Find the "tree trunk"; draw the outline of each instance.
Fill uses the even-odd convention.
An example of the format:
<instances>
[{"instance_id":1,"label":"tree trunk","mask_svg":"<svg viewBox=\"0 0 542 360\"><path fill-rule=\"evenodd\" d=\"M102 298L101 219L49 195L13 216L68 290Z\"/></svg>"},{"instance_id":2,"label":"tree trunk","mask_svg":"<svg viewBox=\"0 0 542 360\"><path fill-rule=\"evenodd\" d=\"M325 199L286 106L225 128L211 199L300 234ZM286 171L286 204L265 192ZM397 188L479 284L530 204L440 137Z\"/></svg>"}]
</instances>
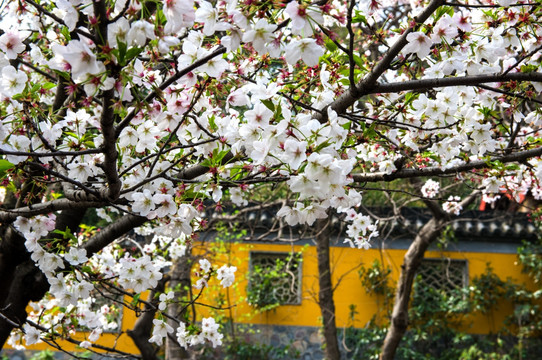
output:
<instances>
[{"instance_id":1,"label":"tree trunk","mask_svg":"<svg viewBox=\"0 0 542 360\"><path fill-rule=\"evenodd\" d=\"M399 280L397 286L395 302L390 323L390 327L387 334L382 347L381 360L393 360L398 346L408 327L408 307L413 284L417 270L429 245L439 237L446 222L444 218L434 216L431 220L422 227L405 255Z\"/></svg>"},{"instance_id":2,"label":"tree trunk","mask_svg":"<svg viewBox=\"0 0 542 360\"><path fill-rule=\"evenodd\" d=\"M154 306L145 305L141 316L137 320L133 328L128 330L127 333L132 339L134 343L140 352L142 360L158 360L160 359L157 354L159 349L148 341L151 337L153 326L153 322L156 312L156 308L158 305L158 301L155 297L156 292L163 292L165 281L160 281L157 287L150 292L148 301Z\"/></svg>"},{"instance_id":3,"label":"tree trunk","mask_svg":"<svg viewBox=\"0 0 542 360\"><path fill-rule=\"evenodd\" d=\"M49 289L49 284L44 274L38 269L24 245L25 239L11 228L6 228L0 243L0 311L8 320L0 317L0 349L4 346L15 324L23 325L27 317L26 307L30 301L40 301ZM87 209L75 209L77 210L64 211L57 217L56 230L77 229ZM52 233L51 237L59 236Z\"/></svg>"},{"instance_id":4,"label":"tree trunk","mask_svg":"<svg viewBox=\"0 0 542 360\"><path fill-rule=\"evenodd\" d=\"M337 336L337 331L335 317L335 307L333 297L333 289L331 277L330 256L329 246L330 226L330 218L326 218L317 221L316 227L318 234L316 238L317 248L317 256L319 280L319 305L321 310L323 322L325 344L326 360L340 360L340 354Z\"/></svg>"},{"instance_id":5,"label":"tree trunk","mask_svg":"<svg viewBox=\"0 0 542 360\"><path fill-rule=\"evenodd\" d=\"M169 288L175 290L175 294L174 299L179 300L187 300L189 294L188 290L191 285L190 280L190 271L191 267L190 254L190 248L188 245L186 255L173 264L169 274L170 278L169 284ZM166 360L175 360L188 359L189 355L188 351L179 345L175 336L166 338ZM170 316L177 319L184 319L184 313L181 313L186 304L176 302L169 305L167 311ZM168 319L168 324L176 330L179 324L174 321Z\"/></svg>"},{"instance_id":6,"label":"tree trunk","mask_svg":"<svg viewBox=\"0 0 542 360\"><path fill-rule=\"evenodd\" d=\"M0 345L3 347L14 327L14 324L22 325L25 321L27 317L26 307L30 301L39 301L45 294L49 288L49 284L41 271L37 268L32 260L27 260L16 267L12 284L1 309L2 315L9 319L0 318Z\"/></svg>"}]
</instances>

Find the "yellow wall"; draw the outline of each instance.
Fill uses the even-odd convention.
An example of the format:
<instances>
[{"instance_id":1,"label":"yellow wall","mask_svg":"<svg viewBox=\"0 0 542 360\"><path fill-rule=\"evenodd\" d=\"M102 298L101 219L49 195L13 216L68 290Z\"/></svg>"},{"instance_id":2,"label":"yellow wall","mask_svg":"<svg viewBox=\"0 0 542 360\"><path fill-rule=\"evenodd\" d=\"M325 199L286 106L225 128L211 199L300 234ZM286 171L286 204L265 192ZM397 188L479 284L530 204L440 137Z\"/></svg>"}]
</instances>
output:
<instances>
[{"instance_id":1,"label":"yellow wall","mask_svg":"<svg viewBox=\"0 0 542 360\"><path fill-rule=\"evenodd\" d=\"M308 247L285 245L261 244L232 244L231 248L232 252L229 263L238 267L237 276L237 290L224 290L217 286L209 288L205 295L208 304L212 303L212 298L228 291L231 303L236 306L231 310L234 319L238 322L272 325L321 326L321 313L316 301L318 294L318 281L316 249L313 245ZM361 250L344 247L331 247L332 282L336 288L334 295L337 327L352 326L349 314L351 304L356 305L357 314L353 326L364 327L377 311L377 298L366 293L361 283L358 272L361 264L369 268L375 259L392 268L392 280L397 281L405 250ZM290 252L292 248L296 251L303 251L302 282L302 305L284 305L270 311L258 314L249 305L239 300L246 297L245 289L247 284L245 274L248 274L249 258L249 251L282 252ZM517 254L427 251L425 258L442 258L463 259L468 261L469 280L486 272L486 264L490 262L494 273L503 280L510 278L519 283L529 283L528 277L521 273L521 267L516 264ZM513 312L513 304L503 302L498 305L497 311L492 311L489 315L475 314L466 318L464 331L471 333L494 333L502 329L505 318ZM229 261L224 257L217 259L217 267ZM208 312L203 311L203 316L207 316Z\"/></svg>"},{"instance_id":2,"label":"yellow wall","mask_svg":"<svg viewBox=\"0 0 542 360\"><path fill-rule=\"evenodd\" d=\"M236 283L233 288L223 289L216 279L212 279L199 302L214 305L220 295L229 299L232 308L221 311L224 316L231 316L236 322L257 324L307 326L321 327L321 313L316 301L318 297L318 281L316 247L310 246L276 245L264 243L260 244L227 244L231 253L218 255L212 262L216 269L226 263L237 266ZM358 313L354 326L363 327L378 310L376 297L367 294L361 284L358 272L361 265L368 267L377 259L393 269L392 278L397 281L405 250L361 250L344 247L332 247L330 251L331 255L332 281L336 288L334 297L336 310L336 321L339 328L351 325L349 314L350 305L354 304ZM298 305L284 305L267 312L258 313L244 301L246 295L247 275L249 271L249 251L286 252L293 250L297 252L303 251L302 274L302 303ZM440 258L445 257L468 260L469 279L485 273L487 263L491 263L495 274L504 280L511 278L520 283L529 283L528 278L522 273L515 254L511 254L428 251L425 258ZM503 321L513 310L513 304L504 302L499 305L498 311L491 312L489 316L477 314L469 318L468 325L463 330L473 333L485 333L496 332L503 327ZM103 335L98 344L130 353L137 352L132 340L125 334L108 333ZM123 332L133 327L136 319L134 312L124 308L122 327ZM58 341L62 348L68 351L75 351L75 345L64 341ZM199 306L198 311L201 317L209 316L213 310ZM42 343L29 347L29 350L42 350L50 347L46 344ZM195 252L208 257L208 243ZM84 340L85 333L80 333L75 337L79 340Z\"/></svg>"}]
</instances>

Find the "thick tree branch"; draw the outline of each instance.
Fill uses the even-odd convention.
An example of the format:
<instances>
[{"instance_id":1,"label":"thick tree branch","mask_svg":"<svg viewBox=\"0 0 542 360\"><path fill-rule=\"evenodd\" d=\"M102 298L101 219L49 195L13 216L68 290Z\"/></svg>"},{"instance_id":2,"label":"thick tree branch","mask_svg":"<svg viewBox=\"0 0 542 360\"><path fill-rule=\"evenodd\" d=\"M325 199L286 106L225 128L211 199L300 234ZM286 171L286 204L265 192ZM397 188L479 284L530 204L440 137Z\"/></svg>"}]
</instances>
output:
<instances>
[{"instance_id":1,"label":"thick tree branch","mask_svg":"<svg viewBox=\"0 0 542 360\"><path fill-rule=\"evenodd\" d=\"M191 180L205 174L209 171L209 167L201 165L196 165L191 167L181 170L178 174L175 180L178 181L187 180ZM223 158L221 162L223 165L235 158L234 153L228 152Z\"/></svg>"},{"instance_id":2,"label":"thick tree branch","mask_svg":"<svg viewBox=\"0 0 542 360\"><path fill-rule=\"evenodd\" d=\"M57 211L66 210L82 209L95 208L105 206L109 203L105 202L100 202L84 201L80 202L68 200L68 199L64 198L24 207L7 210L0 210L0 222L8 223L14 220L19 216L28 217L45 214Z\"/></svg>"},{"instance_id":3,"label":"thick tree branch","mask_svg":"<svg viewBox=\"0 0 542 360\"><path fill-rule=\"evenodd\" d=\"M118 238L134 228L143 225L148 219L144 217L131 215L127 215L120 218L116 221L105 228L95 235L84 244L83 247L87 252L87 256L90 257Z\"/></svg>"},{"instance_id":4,"label":"thick tree branch","mask_svg":"<svg viewBox=\"0 0 542 360\"><path fill-rule=\"evenodd\" d=\"M491 167L490 163L493 162L498 161L502 163L521 162L538 156L542 156L542 147L539 148L517 152L512 154L491 157L487 160L479 160L466 163L448 168L436 167L437 166L431 167L415 169L403 169L393 173L389 174L382 172L377 173L355 174L352 176L354 181L362 183L367 182L390 181L395 179L442 175L459 173L477 169L487 168Z\"/></svg>"},{"instance_id":5,"label":"thick tree branch","mask_svg":"<svg viewBox=\"0 0 542 360\"><path fill-rule=\"evenodd\" d=\"M408 81L383 84L376 85L370 89L363 92L363 95L381 93L395 93L405 91L425 90L444 87L457 86L475 86L481 84L512 81L527 81L542 82L542 73L536 72L518 73L496 74L478 75L454 77L414 80Z\"/></svg>"},{"instance_id":6,"label":"thick tree branch","mask_svg":"<svg viewBox=\"0 0 542 360\"><path fill-rule=\"evenodd\" d=\"M12 151L0 149L0 155L13 155L17 156L40 157L44 157L67 156L78 156L90 154L96 154L104 152L100 147L96 149L90 149L78 151L65 151L43 152L32 152Z\"/></svg>"},{"instance_id":7,"label":"thick tree branch","mask_svg":"<svg viewBox=\"0 0 542 360\"><path fill-rule=\"evenodd\" d=\"M152 290L149 295L149 299L150 303L146 304L141 316L138 319L135 324L133 329L128 330L127 333L133 340L140 352L143 360L156 360L160 359L157 354L159 349L154 346L149 342L152 332L153 324L153 320L156 314L156 310L159 302L155 295L158 291L158 293L164 292L165 283L165 279L162 279L158 284L157 288Z\"/></svg>"},{"instance_id":8,"label":"thick tree branch","mask_svg":"<svg viewBox=\"0 0 542 360\"><path fill-rule=\"evenodd\" d=\"M341 358L337 336L336 320L335 313L335 305L333 297L333 288L330 261L330 237L331 217L317 220L316 227L318 234L316 237L316 246L317 254L319 290L318 303L322 314L323 328L325 343L326 359L331 360L338 360Z\"/></svg>"},{"instance_id":9,"label":"thick tree branch","mask_svg":"<svg viewBox=\"0 0 542 360\"><path fill-rule=\"evenodd\" d=\"M441 234L445 226L450 223L450 219L438 205L435 201L429 200L426 203L433 215L432 219L422 227L407 251L404 258L404 262L401 267L401 272L396 291L396 296L389 329L382 347L381 360L393 360L399 344L408 327L408 308L416 273L427 249ZM461 201L460 205L465 208L473 202L481 192L475 190L471 194Z\"/></svg>"},{"instance_id":10,"label":"thick tree branch","mask_svg":"<svg viewBox=\"0 0 542 360\"><path fill-rule=\"evenodd\" d=\"M388 331L382 347L381 360L393 360L398 346L402 338L408 327L408 309L412 288L417 270L429 245L437 239L440 235L444 226L447 222L445 218L433 217L430 221L425 224L421 229L405 255L404 262L401 267L401 272L399 280L397 284L396 296L391 318L390 327Z\"/></svg>"},{"instance_id":11,"label":"thick tree branch","mask_svg":"<svg viewBox=\"0 0 542 360\"><path fill-rule=\"evenodd\" d=\"M408 43L407 36L427 20L444 2L443 0L432 0L425 10L418 15L414 20L414 25L406 29L401 36L386 53L374 68L368 73L366 77L355 86L353 86L341 96L329 105L333 110L339 114L345 112L347 108L353 105L358 99L364 95L371 93L370 91L375 87L378 80L383 73L389 69L390 65L401 51ZM326 121L327 111L316 115L315 118L322 122Z\"/></svg>"},{"instance_id":12,"label":"thick tree branch","mask_svg":"<svg viewBox=\"0 0 542 360\"><path fill-rule=\"evenodd\" d=\"M107 196L106 198L111 201L115 201L119 196L122 185L122 183L118 175L117 163L118 153L116 146L117 135L115 131L114 122L114 112L112 108L113 104L113 90L110 90L103 93L103 111L100 120L101 129L104 137L104 155L105 159L103 165L103 170L107 180L108 187Z\"/></svg>"}]
</instances>

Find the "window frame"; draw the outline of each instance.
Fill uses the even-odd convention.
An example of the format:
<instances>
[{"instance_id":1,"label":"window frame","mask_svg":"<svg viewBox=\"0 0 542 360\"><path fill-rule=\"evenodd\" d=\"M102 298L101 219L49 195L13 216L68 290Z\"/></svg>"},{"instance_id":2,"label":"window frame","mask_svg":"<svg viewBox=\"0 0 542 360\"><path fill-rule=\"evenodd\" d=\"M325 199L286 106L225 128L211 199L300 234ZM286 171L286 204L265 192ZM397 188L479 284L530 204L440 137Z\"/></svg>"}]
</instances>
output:
<instances>
[{"instance_id":1,"label":"window frame","mask_svg":"<svg viewBox=\"0 0 542 360\"><path fill-rule=\"evenodd\" d=\"M293 302L279 302L278 306L298 306L302 304L302 277L303 259L302 254L298 253L287 252L277 251L252 251L252 249L249 253L249 273L247 285L247 289L253 286L252 281L252 276L254 272L255 259L261 257L269 256L275 259L275 264L277 259L286 260L290 256L298 256L297 265L297 273L295 279L297 283L296 289L297 293L292 295L297 299Z\"/></svg>"},{"instance_id":2,"label":"window frame","mask_svg":"<svg viewBox=\"0 0 542 360\"><path fill-rule=\"evenodd\" d=\"M457 286L454 288L458 289L460 288L464 289L468 288L469 284L469 263L468 259L457 259L446 257L441 257L437 258L423 258L416 272L416 278L421 277L422 281L417 286L430 286L434 289L440 291L444 290L449 296L451 289L446 290L444 287L436 288L433 284L429 284L423 280L423 275L421 267L425 264L429 264L431 263L443 266L449 266L452 264L463 264L462 275L462 282L461 286ZM450 282L450 277L440 279Z\"/></svg>"}]
</instances>

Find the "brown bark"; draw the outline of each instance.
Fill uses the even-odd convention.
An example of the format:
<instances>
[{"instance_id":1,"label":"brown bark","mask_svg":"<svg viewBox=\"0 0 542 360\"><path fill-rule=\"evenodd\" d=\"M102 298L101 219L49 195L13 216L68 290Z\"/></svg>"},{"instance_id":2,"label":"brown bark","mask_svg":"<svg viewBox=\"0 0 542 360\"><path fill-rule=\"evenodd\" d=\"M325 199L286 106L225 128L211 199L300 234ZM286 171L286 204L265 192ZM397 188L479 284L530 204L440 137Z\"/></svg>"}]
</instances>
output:
<instances>
[{"instance_id":1,"label":"brown bark","mask_svg":"<svg viewBox=\"0 0 542 360\"><path fill-rule=\"evenodd\" d=\"M360 183L369 182L391 181L397 179L412 179L431 176L436 176L470 171L476 169L486 169L491 167L490 163L497 161L503 163L524 162L530 159L542 155L542 148L537 148L521 151L510 154L504 154L500 156L494 156L486 160L480 160L470 161L466 163L447 168L443 168L439 166L434 166L422 168L409 168L401 169L391 174L380 172L373 173L353 174L353 180Z\"/></svg>"},{"instance_id":2,"label":"brown bark","mask_svg":"<svg viewBox=\"0 0 542 360\"><path fill-rule=\"evenodd\" d=\"M170 276L169 286L171 289L175 289L175 294L174 299L179 300L185 300L188 296L188 290L191 284L190 281L190 270L191 268L189 259L190 257L188 247L186 256L184 257L173 265L169 274ZM168 337L166 341L166 360L175 360L188 359L189 357L187 350L180 346L174 337ZM174 318L182 320L185 314L182 310L185 304L176 302L171 304L170 304L167 310L168 315ZM175 329L178 327L178 323L169 319L167 323Z\"/></svg>"},{"instance_id":3,"label":"brown bark","mask_svg":"<svg viewBox=\"0 0 542 360\"><path fill-rule=\"evenodd\" d=\"M49 285L45 277L30 258L24 246L24 239L9 227L0 241L0 311L14 323L21 324L26 320L26 307L29 301L39 301L48 290ZM129 215L121 218L116 222L107 227L84 245L89 256L100 250L120 236L133 228L142 224L148 219ZM60 230L71 229L77 229L85 212L83 209L63 211L57 218L56 228ZM0 317L0 348L3 347L13 328L13 324Z\"/></svg>"},{"instance_id":4,"label":"brown bark","mask_svg":"<svg viewBox=\"0 0 542 360\"><path fill-rule=\"evenodd\" d=\"M333 298L333 289L331 276L330 257L330 250L329 252L330 243L329 239L330 235L330 218L317 220L316 228L318 232L316 239L316 243L319 281L319 304L322 314L324 334L326 358L328 360L340 360L339 343L338 345L335 311L335 306Z\"/></svg>"},{"instance_id":5,"label":"brown bark","mask_svg":"<svg viewBox=\"0 0 542 360\"><path fill-rule=\"evenodd\" d=\"M377 87L378 80L389 68L393 61L401 51L408 43L407 39L408 34L414 31L430 17L440 6L444 4L444 0L432 0L424 10L414 18L413 25L405 30L400 37L388 50L382 58L358 84L352 84L351 88L329 105L333 110L339 114L343 113L351 106L363 96L372 93L372 90ZM313 116L321 122L327 121L327 112L324 111Z\"/></svg>"},{"instance_id":6,"label":"brown bark","mask_svg":"<svg viewBox=\"0 0 542 360\"><path fill-rule=\"evenodd\" d=\"M445 218L434 216L430 221L423 226L405 255L404 262L401 267L401 274L397 285L396 296L389 329L382 347L381 360L393 360L399 344L408 327L408 309L412 287L415 278L416 272L424 256L425 252L431 243L435 241L440 235L444 226L447 222Z\"/></svg>"},{"instance_id":7,"label":"brown bark","mask_svg":"<svg viewBox=\"0 0 542 360\"><path fill-rule=\"evenodd\" d=\"M29 301L37 301L41 299L48 289L49 285L45 277L35 265L32 260L27 260L17 266L14 272L14 277L9 291L4 302L1 310L3 315L9 319L9 322L0 317L0 343L3 347L14 327L13 323L22 325L27 318L26 307Z\"/></svg>"},{"instance_id":8,"label":"brown bark","mask_svg":"<svg viewBox=\"0 0 542 360\"><path fill-rule=\"evenodd\" d=\"M11 228L7 228L0 243L0 310L11 322L0 318L0 348L6 342L13 328L13 323L22 325L27 317L26 306L31 301L39 301L49 289L49 284L41 271L36 267L24 245L25 239ZM77 229L86 210L80 209L75 211L64 211L57 217L56 229L62 230L68 229Z\"/></svg>"},{"instance_id":9,"label":"brown bark","mask_svg":"<svg viewBox=\"0 0 542 360\"><path fill-rule=\"evenodd\" d=\"M10 228L6 228L2 237L0 240L0 312L6 305L6 301L15 276L15 270L17 266L25 261L30 257L24 245L24 239L16 232ZM4 326L0 321L0 327Z\"/></svg>"},{"instance_id":10,"label":"brown bark","mask_svg":"<svg viewBox=\"0 0 542 360\"><path fill-rule=\"evenodd\" d=\"M95 235L83 245L87 252L87 256L89 257L96 253L115 240L129 231L144 224L148 219L144 217L132 215L126 215L121 217L113 223L109 225Z\"/></svg>"},{"instance_id":11,"label":"brown bark","mask_svg":"<svg viewBox=\"0 0 542 360\"><path fill-rule=\"evenodd\" d=\"M142 360L156 360L160 359L157 354L159 349L149 342L152 333L153 325L153 320L156 314L156 309L159 302L155 297L156 292L163 292L165 281L159 281L157 288L152 290L149 295L149 304L146 304L141 315L136 322L133 329L127 330L127 334L131 337L134 343L140 352Z\"/></svg>"}]
</instances>

